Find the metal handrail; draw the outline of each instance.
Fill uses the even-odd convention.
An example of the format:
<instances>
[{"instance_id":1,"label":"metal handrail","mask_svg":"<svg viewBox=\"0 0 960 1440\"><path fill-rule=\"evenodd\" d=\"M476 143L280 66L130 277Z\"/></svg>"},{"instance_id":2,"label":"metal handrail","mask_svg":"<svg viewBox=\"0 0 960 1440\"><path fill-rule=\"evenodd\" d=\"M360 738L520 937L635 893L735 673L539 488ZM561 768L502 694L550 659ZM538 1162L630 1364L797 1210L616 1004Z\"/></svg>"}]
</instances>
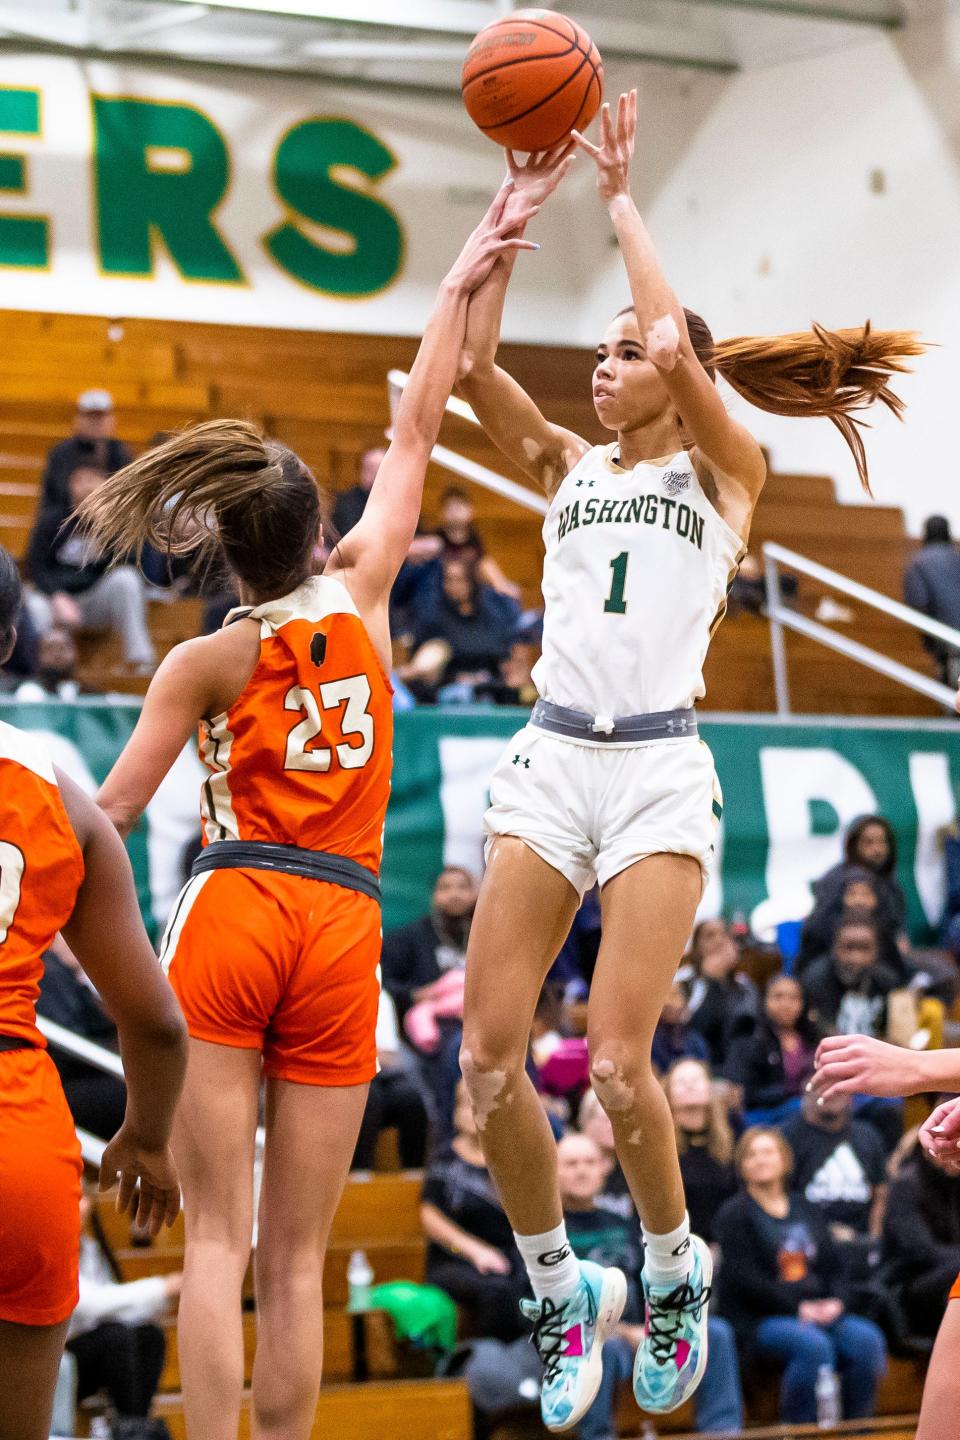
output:
<instances>
[{"instance_id":1,"label":"metal handrail","mask_svg":"<svg viewBox=\"0 0 960 1440\"><path fill-rule=\"evenodd\" d=\"M946 685L867 646L836 633L823 624L799 614L783 604L779 568L783 566L960 649L960 632L878 592L774 542L764 542L762 549L765 568L767 615L769 619L777 712L781 715L791 714L784 630L792 630L941 704L949 710L953 709L954 691Z\"/></svg>"}]
</instances>

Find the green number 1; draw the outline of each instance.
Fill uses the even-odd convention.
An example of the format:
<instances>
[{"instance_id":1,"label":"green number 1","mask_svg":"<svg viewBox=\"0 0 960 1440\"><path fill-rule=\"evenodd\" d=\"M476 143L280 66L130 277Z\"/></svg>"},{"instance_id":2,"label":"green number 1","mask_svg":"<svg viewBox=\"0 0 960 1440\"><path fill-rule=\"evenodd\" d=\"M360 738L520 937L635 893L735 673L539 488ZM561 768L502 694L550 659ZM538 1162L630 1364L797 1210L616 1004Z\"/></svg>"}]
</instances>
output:
<instances>
[{"instance_id":1,"label":"green number 1","mask_svg":"<svg viewBox=\"0 0 960 1440\"><path fill-rule=\"evenodd\" d=\"M623 552L610 562L610 566L613 573L610 593L604 604L604 613L622 614L626 613L627 606L624 597L626 574L629 556L628 552Z\"/></svg>"}]
</instances>

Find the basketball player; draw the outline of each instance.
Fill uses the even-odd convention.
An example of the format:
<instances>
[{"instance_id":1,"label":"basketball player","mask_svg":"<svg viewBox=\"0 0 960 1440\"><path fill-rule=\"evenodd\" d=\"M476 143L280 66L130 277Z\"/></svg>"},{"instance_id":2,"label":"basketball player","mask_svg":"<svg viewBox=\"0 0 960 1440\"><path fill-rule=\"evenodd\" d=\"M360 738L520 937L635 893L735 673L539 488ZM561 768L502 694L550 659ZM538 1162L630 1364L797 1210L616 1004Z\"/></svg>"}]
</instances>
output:
<instances>
[{"instance_id":1,"label":"basketball player","mask_svg":"<svg viewBox=\"0 0 960 1440\"><path fill-rule=\"evenodd\" d=\"M173 1139L184 1191L186 1247L179 1344L187 1430L192 1440L236 1440L243 1387L242 1287L251 1249L254 1144L261 1073L267 1078L266 1147L256 1259L258 1341L253 1373L251 1433L255 1440L297 1440L311 1433L322 1369L323 1265L329 1228L345 1182L375 1065L381 931L378 878L391 769L392 722L388 598L418 522L425 471L457 368L469 295L503 253L536 247L505 234L506 187L470 238L441 288L362 519L335 548L322 576L312 574L312 556L321 536L321 498L314 478L297 455L240 421L212 421L180 434L100 485L82 512L94 540L115 553L139 552L146 541L180 551L217 546L239 581L242 603L217 634L177 646L158 669L133 736L101 790L100 804L122 832L129 831L199 723L201 757L208 771L201 797L205 847L171 917L160 953L189 1024L191 1057ZM526 219L538 207L522 202Z\"/></svg>"},{"instance_id":2,"label":"basketball player","mask_svg":"<svg viewBox=\"0 0 960 1440\"><path fill-rule=\"evenodd\" d=\"M53 767L41 739L0 722L0 1440L46 1440L68 1318L77 1304L82 1162L70 1112L35 1016L45 952L60 929L104 999L118 1027L127 1082L127 1106L123 1126L104 1151L100 1188L112 1188L119 1175L118 1209L129 1210L153 1234L178 1215L180 1195L167 1140L186 1062L186 1032L174 995L160 971L140 917L129 863L119 838L93 802ZM13 557L0 547L0 666L13 651L21 583Z\"/></svg>"},{"instance_id":3,"label":"basketball player","mask_svg":"<svg viewBox=\"0 0 960 1440\"><path fill-rule=\"evenodd\" d=\"M588 1007L593 1085L612 1122L618 1155L644 1226L646 1331L635 1362L634 1390L643 1409L667 1413L685 1402L704 1372L711 1259L707 1245L690 1234L670 1112L650 1064L650 1042L699 903L722 805L710 752L698 739L694 701L703 695L702 664L746 544L766 468L757 440L729 416L714 381L717 369L746 397L779 414L827 414L843 431L866 485L864 450L850 412L875 400L900 409L886 381L919 346L911 335L864 330L713 342L704 321L680 307L628 190L636 123L636 96L602 110L599 144L575 140L589 156L623 256L633 303L610 323L597 350L592 391L597 415L614 439L598 448L547 420L517 384L494 364L511 256L504 257L470 303L460 386L490 437L551 499L545 525L543 656L533 674L542 698L494 773L487 817L488 863L468 949L462 1064L485 1155L514 1228L537 1300L529 1309L544 1368L542 1418L553 1431L571 1429L591 1404L601 1375L601 1345L620 1315L625 1291L620 1272L577 1263L566 1240L556 1179L555 1144L523 1064L537 996L584 892L597 880L602 888L603 936ZM512 166L513 204L539 199L564 151Z\"/></svg>"},{"instance_id":4,"label":"basketball player","mask_svg":"<svg viewBox=\"0 0 960 1440\"><path fill-rule=\"evenodd\" d=\"M916 1053L863 1035L829 1036L819 1046L816 1059L817 1070L808 1087L822 1099L832 1095L863 1094L892 1097L960 1090L960 1052L956 1048ZM958 1276L942 1320L928 1370L916 1440L941 1440L955 1432L960 1406L960 1280ZM919 1131L920 1142L931 1159L951 1175L960 1175L960 1097L937 1106Z\"/></svg>"}]
</instances>

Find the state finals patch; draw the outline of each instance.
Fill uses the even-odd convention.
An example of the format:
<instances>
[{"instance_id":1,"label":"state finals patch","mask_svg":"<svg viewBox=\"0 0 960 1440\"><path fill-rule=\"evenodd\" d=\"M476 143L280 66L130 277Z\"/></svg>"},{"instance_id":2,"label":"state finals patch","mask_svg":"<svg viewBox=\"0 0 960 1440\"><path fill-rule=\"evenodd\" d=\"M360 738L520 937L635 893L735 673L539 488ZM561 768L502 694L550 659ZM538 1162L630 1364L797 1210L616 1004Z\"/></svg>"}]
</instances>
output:
<instances>
[{"instance_id":1,"label":"state finals patch","mask_svg":"<svg viewBox=\"0 0 960 1440\"><path fill-rule=\"evenodd\" d=\"M670 496L675 496L688 488L690 478L688 473L675 470L669 470L663 475L661 483L663 491Z\"/></svg>"}]
</instances>

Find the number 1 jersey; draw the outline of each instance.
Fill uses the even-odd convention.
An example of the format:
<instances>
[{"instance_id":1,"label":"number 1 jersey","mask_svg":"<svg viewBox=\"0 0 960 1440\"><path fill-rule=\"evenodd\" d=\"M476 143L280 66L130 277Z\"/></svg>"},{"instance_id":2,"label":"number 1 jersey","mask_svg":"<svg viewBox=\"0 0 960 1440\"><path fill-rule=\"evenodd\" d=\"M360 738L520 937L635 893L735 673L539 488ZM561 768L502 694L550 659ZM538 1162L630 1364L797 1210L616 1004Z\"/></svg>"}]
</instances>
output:
<instances>
[{"instance_id":1,"label":"number 1 jersey","mask_svg":"<svg viewBox=\"0 0 960 1440\"><path fill-rule=\"evenodd\" d=\"M702 667L711 637L724 614L727 592L745 553L743 542L706 498L687 452L639 464L630 471L615 463L616 444L590 449L563 481L551 503L542 529L546 553L543 580L545 612L542 656L532 673L541 697L556 704L606 718L687 708L704 694Z\"/></svg>"},{"instance_id":2,"label":"number 1 jersey","mask_svg":"<svg viewBox=\"0 0 960 1440\"><path fill-rule=\"evenodd\" d=\"M392 689L358 611L343 583L328 577L311 577L290 594L259 606L231 611L224 624L244 617L259 621L261 634L259 661L245 688L225 713L201 723L199 752L209 773L200 796L205 842L236 840L285 844L342 855L379 874L392 763Z\"/></svg>"}]
</instances>

